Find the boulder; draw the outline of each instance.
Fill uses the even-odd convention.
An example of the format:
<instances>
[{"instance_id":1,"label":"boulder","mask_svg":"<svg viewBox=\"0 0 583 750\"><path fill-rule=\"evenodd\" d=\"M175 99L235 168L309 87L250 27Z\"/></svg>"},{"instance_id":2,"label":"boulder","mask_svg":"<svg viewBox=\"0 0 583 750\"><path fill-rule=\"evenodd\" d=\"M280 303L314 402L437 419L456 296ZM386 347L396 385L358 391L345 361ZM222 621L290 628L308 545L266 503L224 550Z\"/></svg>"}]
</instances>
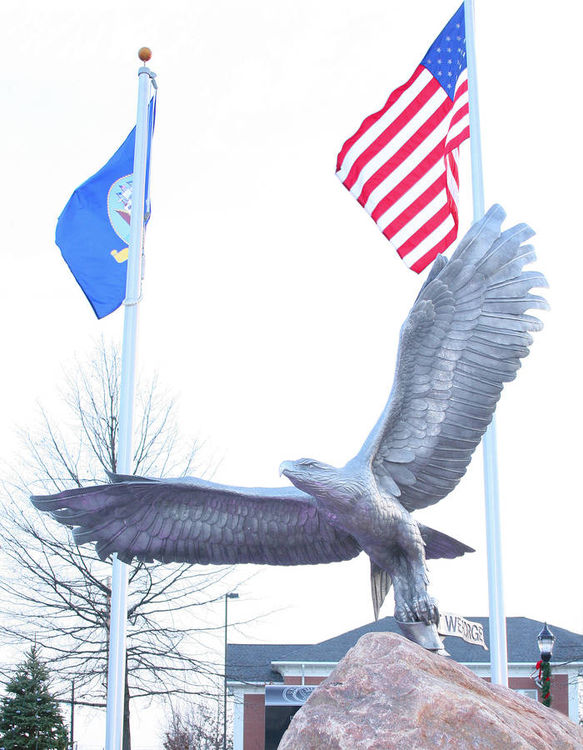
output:
<instances>
[{"instance_id":1,"label":"boulder","mask_svg":"<svg viewBox=\"0 0 583 750\"><path fill-rule=\"evenodd\" d=\"M314 692L293 719L279 746L279 750L434 750L444 748L451 750L569 750L583 748L583 731L565 716L509 689L488 683L463 666L449 659L427 651L398 635L390 633L371 633L362 637L346 655L331 674Z\"/></svg>"}]
</instances>

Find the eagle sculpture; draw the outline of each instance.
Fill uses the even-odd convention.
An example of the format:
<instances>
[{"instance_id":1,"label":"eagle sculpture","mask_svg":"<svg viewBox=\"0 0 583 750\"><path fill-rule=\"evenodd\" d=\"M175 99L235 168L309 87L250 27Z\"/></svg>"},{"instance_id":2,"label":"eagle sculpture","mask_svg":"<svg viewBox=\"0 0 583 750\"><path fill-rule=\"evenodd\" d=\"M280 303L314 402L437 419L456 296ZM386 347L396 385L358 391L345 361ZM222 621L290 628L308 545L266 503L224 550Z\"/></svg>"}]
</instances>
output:
<instances>
[{"instance_id":1,"label":"eagle sculpture","mask_svg":"<svg viewBox=\"0 0 583 750\"><path fill-rule=\"evenodd\" d=\"M548 286L542 274L521 269L536 258L532 246L521 244L534 233L523 223L501 233L504 210L496 205L470 229L450 259L438 256L401 330L395 378L387 405L357 456L340 469L309 458L283 462L279 470L295 487L270 489L227 486L196 478L160 479L113 475L109 484L72 489L49 496L33 496L34 505L73 529L76 543L96 542L96 551L103 560L115 552L123 562L137 560L210 564L254 563L276 565L302 565L348 560L365 551L371 560L371 583L375 619L392 583L394 588L396 620L407 623L437 624L439 615L435 601L428 593L427 558L455 558L473 549L416 521L411 513L436 503L450 493L466 471L473 452L491 420L505 382L513 379L532 342L529 332L543 328L539 320L524 313L531 308L548 308L545 299L528 293L531 288Z\"/></svg>"}]
</instances>

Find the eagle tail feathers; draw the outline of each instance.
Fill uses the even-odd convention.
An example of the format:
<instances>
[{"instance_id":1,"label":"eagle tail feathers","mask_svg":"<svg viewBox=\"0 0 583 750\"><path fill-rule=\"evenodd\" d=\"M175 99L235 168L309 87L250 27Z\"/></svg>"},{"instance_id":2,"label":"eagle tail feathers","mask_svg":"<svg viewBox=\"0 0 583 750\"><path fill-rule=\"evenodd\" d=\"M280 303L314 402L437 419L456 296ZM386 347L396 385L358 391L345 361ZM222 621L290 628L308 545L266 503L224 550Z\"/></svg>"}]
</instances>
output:
<instances>
[{"instance_id":1,"label":"eagle tail feathers","mask_svg":"<svg viewBox=\"0 0 583 750\"><path fill-rule=\"evenodd\" d=\"M392 580L388 571L379 566L371 560L371 590L375 621L377 621L380 609L392 585Z\"/></svg>"},{"instance_id":2,"label":"eagle tail feathers","mask_svg":"<svg viewBox=\"0 0 583 750\"><path fill-rule=\"evenodd\" d=\"M466 553L475 551L474 549L450 536L429 527L419 524L419 528L425 545L425 549L426 559L439 559L443 558L452 559L463 555Z\"/></svg>"}]
</instances>

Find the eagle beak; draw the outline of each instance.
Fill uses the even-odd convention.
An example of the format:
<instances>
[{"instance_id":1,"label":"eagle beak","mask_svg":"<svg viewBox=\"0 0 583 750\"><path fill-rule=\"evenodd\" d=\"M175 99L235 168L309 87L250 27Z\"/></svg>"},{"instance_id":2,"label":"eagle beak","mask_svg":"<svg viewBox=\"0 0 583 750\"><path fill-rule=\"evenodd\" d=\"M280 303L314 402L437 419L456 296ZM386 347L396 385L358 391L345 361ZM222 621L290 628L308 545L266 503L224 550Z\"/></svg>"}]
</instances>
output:
<instances>
[{"instance_id":1,"label":"eagle beak","mask_svg":"<svg viewBox=\"0 0 583 750\"><path fill-rule=\"evenodd\" d=\"M286 475L287 477L287 472L291 471L293 469L292 464L290 461L285 461L280 464L279 469L279 476Z\"/></svg>"}]
</instances>

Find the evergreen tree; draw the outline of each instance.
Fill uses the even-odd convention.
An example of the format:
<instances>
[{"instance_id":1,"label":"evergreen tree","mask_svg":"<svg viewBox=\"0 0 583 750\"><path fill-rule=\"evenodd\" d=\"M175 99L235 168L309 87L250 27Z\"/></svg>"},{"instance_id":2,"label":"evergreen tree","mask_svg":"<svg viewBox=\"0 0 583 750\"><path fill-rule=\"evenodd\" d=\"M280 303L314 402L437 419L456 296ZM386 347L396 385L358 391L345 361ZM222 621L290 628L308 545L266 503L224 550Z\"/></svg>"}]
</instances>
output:
<instances>
[{"instance_id":1,"label":"evergreen tree","mask_svg":"<svg viewBox=\"0 0 583 750\"><path fill-rule=\"evenodd\" d=\"M6 685L6 696L2 699L0 707L0 750L67 750L68 736L58 704L49 691L49 678L48 671L40 659L38 646L34 645L29 651L23 664L17 667L15 674Z\"/></svg>"}]
</instances>

